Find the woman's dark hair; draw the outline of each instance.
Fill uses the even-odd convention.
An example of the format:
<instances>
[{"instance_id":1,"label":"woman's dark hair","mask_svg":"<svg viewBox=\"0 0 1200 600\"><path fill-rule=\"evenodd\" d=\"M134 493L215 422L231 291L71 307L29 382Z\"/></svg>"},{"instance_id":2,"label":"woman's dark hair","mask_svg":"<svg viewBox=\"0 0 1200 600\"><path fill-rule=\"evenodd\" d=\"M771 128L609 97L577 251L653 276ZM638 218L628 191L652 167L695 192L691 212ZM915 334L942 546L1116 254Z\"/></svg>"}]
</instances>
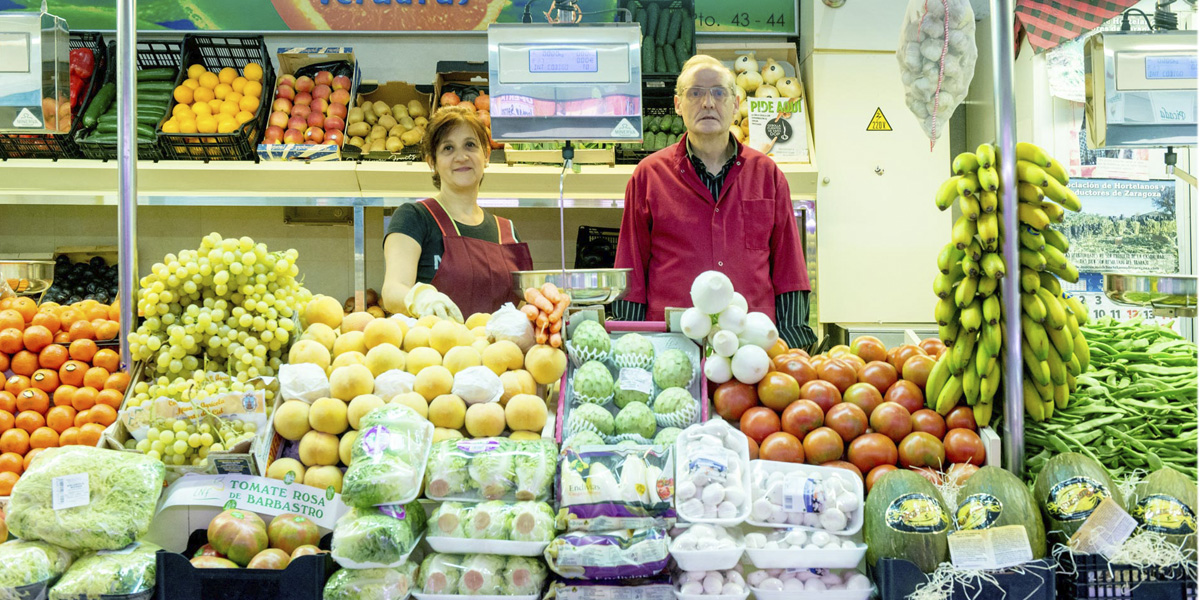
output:
<instances>
[{"instance_id":1,"label":"woman's dark hair","mask_svg":"<svg viewBox=\"0 0 1200 600\"><path fill-rule=\"evenodd\" d=\"M486 126L477 116L473 109L463 106L443 106L436 111L427 126L426 131L421 143L421 150L424 159L431 167L435 167L432 175L432 180L435 187L440 190L441 181L436 169L436 150L446 136L458 126L465 125L472 129L478 139L482 150L488 153L490 146L490 136Z\"/></svg>"}]
</instances>

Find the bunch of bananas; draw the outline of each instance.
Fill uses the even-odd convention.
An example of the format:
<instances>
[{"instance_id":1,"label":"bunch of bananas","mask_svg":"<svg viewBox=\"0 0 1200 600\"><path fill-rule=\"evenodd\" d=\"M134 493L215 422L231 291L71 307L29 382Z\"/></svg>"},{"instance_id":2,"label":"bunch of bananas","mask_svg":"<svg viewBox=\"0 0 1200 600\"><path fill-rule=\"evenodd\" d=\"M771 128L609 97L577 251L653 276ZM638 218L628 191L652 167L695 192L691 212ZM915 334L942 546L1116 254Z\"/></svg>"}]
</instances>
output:
<instances>
[{"instance_id":1,"label":"bunch of bananas","mask_svg":"<svg viewBox=\"0 0 1200 600\"><path fill-rule=\"evenodd\" d=\"M964 398L982 427L991 421L993 401L1000 388L1003 375L1002 354L1006 341L999 283L1007 274L1001 250L1004 233L1001 229L998 201L1000 186L995 148L985 143L973 153L960 153L951 164L955 174L939 188L934 201L942 211L957 203L962 214L953 226L951 240L938 255L939 274L934 280L934 293L939 297L935 310L941 340L949 347L936 363L926 385L926 404L945 416ZM1037 422L1049 418L1055 408L1065 408L1076 377L1087 367L1088 349L1078 327L1087 321L1087 311L1077 299L1063 297L1059 279L1078 282L1078 270L1065 256L1069 248L1066 237L1049 225L1065 221L1065 210L1079 211L1082 206L1077 196L1066 187L1068 179L1065 169L1038 146L1026 143L1016 144L1018 189L1019 251L1021 304L1022 353L1024 362L1023 394L1026 411Z\"/></svg>"}]
</instances>

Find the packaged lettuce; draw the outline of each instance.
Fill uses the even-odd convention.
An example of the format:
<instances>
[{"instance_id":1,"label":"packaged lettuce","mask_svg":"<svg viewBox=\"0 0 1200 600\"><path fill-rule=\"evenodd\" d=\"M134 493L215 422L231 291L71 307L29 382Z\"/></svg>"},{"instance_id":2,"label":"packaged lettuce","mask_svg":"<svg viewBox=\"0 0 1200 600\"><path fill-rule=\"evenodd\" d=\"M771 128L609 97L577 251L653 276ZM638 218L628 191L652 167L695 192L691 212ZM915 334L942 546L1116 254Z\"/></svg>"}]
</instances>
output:
<instances>
[{"instance_id":1,"label":"packaged lettuce","mask_svg":"<svg viewBox=\"0 0 1200 600\"><path fill-rule=\"evenodd\" d=\"M434 553L425 558L419 570L420 585L418 590L420 594L443 596L540 596L549 572L540 559L525 557L508 557L485 554L448 554Z\"/></svg>"},{"instance_id":2,"label":"packaged lettuce","mask_svg":"<svg viewBox=\"0 0 1200 600\"><path fill-rule=\"evenodd\" d=\"M545 502L523 502L509 503L493 501L473 506L454 502L443 502L430 517L429 536L433 545L437 538L484 540L499 542L519 542L548 543L556 535L554 510ZM484 552L509 555L526 555L527 549L488 543ZM481 548L467 545L454 548ZM445 544L436 544L440 548L446 548Z\"/></svg>"},{"instance_id":3,"label":"packaged lettuce","mask_svg":"<svg viewBox=\"0 0 1200 600\"><path fill-rule=\"evenodd\" d=\"M120 550L102 551L87 555L75 561L49 592L49 600L75 600L79 598L98 598L103 595L121 595L137 593L152 589L155 585L156 567L156 553L161 547L145 542L136 542L129 547Z\"/></svg>"},{"instance_id":4,"label":"packaged lettuce","mask_svg":"<svg viewBox=\"0 0 1200 600\"><path fill-rule=\"evenodd\" d=\"M493 501L480 504L474 507L467 528L468 537L476 539L505 540L509 536L512 515L509 505L500 501Z\"/></svg>"},{"instance_id":5,"label":"packaged lettuce","mask_svg":"<svg viewBox=\"0 0 1200 600\"><path fill-rule=\"evenodd\" d=\"M556 468L558 448L551 440L516 441L506 438L481 438L469 440L459 439L443 440L433 446L425 474L426 497L434 500L475 502L487 500L522 501L549 501Z\"/></svg>"},{"instance_id":6,"label":"packaged lettuce","mask_svg":"<svg viewBox=\"0 0 1200 600\"><path fill-rule=\"evenodd\" d=\"M331 576L324 588L323 600L403 600L408 597L415 583L417 568L417 562L408 561L396 568L354 569L341 569Z\"/></svg>"},{"instance_id":7,"label":"packaged lettuce","mask_svg":"<svg viewBox=\"0 0 1200 600\"><path fill-rule=\"evenodd\" d=\"M15 588L55 579L62 575L72 563L72 555L66 550L44 542L13 540L0 544L0 597L15 596Z\"/></svg>"},{"instance_id":8,"label":"packaged lettuce","mask_svg":"<svg viewBox=\"0 0 1200 600\"><path fill-rule=\"evenodd\" d=\"M404 504L411 502L418 495L432 443L433 425L408 406L397 404L387 404L364 415L360 421L360 434L352 446L352 461L343 478L342 500L349 506L363 508L381 505Z\"/></svg>"},{"instance_id":9,"label":"packaged lettuce","mask_svg":"<svg viewBox=\"0 0 1200 600\"><path fill-rule=\"evenodd\" d=\"M430 537L467 538L467 528L472 510L471 506L456 502L442 502L429 517L429 527L428 532Z\"/></svg>"},{"instance_id":10,"label":"packaged lettuce","mask_svg":"<svg viewBox=\"0 0 1200 600\"><path fill-rule=\"evenodd\" d=\"M553 510L548 504L539 502L522 502L512 505L511 510L511 516L509 540L520 542L550 542L557 533L555 525L555 514Z\"/></svg>"},{"instance_id":11,"label":"packaged lettuce","mask_svg":"<svg viewBox=\"0 0 1200 600\"><path fill-rule=\"evenodd\" d=\"M550 569L564 578L597 579L617 579L650 577L665 571L669 558L668 546L670 540L664 527L653 527L639 530L620 530L608 532L571 532L558 537L545 549L545 559Z\"/></svg>"},{"instance_id":12,"label":"packaged lettuce","mask_svg":"<svg viewBox=\"0 0 1200 600\"><path fill-rule=\"evenodd\" d=\"M335 525L331 547L331 555L341 566L354 569L385 568L397 567L403 564L423 533L426 518L423 508L417 500L404 505L399 505L352 509L340 518Z\"/></svg>"},{"instance_id":13,"label":"packaged lettuce","mask_svg":"<svg viewBox=\"0 0 1200 600\"><path fill-rule=\"evenodd\" d=\"M13 535L24 540L42 540L75 552L123 549L147 533L161 493L165 469L162 462L139 453L124 452L83 446L69 446L60 448L49 448L39 454L13 488L6 522Z\"/></svg>"}]
</instances>

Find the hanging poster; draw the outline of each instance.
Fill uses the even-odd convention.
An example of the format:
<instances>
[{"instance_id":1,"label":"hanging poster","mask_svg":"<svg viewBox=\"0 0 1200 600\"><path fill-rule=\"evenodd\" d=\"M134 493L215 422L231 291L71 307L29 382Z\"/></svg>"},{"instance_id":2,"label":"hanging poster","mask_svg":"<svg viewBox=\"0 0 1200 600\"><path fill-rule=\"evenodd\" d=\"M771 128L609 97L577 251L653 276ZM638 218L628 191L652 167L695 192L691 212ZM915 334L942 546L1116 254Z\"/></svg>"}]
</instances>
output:
<instances>
[{"instance_id":1,"label":"hanging poster","mask_svg":"<svg viewBox=\"0 0 1200 600\"><path fill-rule=\"evenodd\" d=\"M1067 212L1061 230L1070 242L1069 257L1081 272L1135 272L1168 274L1178 272L1179 258L1178 226L1175 207L1175 182L1170 180L1135 181L1109 179L1071 179L1069 186L1080 198L1083 208L1080 213Z\"/></svg>"}]
</instances>

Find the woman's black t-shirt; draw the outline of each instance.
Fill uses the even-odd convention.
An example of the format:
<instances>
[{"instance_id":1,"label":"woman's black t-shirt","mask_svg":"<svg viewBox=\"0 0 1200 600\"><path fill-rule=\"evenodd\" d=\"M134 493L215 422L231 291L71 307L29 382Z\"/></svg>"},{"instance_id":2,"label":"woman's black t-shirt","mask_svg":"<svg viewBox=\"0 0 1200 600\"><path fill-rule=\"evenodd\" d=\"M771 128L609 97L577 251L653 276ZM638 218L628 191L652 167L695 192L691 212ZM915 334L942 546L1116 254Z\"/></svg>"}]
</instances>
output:
<instances>
[{"instance_id":1,"label":"woman's black t-shirt","mask_svg":"<svg viewBox=\"0 0 1200 600\"><path fill-rule=\"evenodd\" d=\"M421 251L417 268L416 281L420 283L431 283L440 265L444 249L443 235L435 219L426 207L417 203L410 203L399 206L392 216L385 236L395 233L401 233L410 237L420 245ZM478 225L473 226L457 222L459 234L464 237L499 243L500 239L496 217L484 207L484 220ZM514 240L518 240L514 225L512 233Z\"/></svg>"}]
</instances>

